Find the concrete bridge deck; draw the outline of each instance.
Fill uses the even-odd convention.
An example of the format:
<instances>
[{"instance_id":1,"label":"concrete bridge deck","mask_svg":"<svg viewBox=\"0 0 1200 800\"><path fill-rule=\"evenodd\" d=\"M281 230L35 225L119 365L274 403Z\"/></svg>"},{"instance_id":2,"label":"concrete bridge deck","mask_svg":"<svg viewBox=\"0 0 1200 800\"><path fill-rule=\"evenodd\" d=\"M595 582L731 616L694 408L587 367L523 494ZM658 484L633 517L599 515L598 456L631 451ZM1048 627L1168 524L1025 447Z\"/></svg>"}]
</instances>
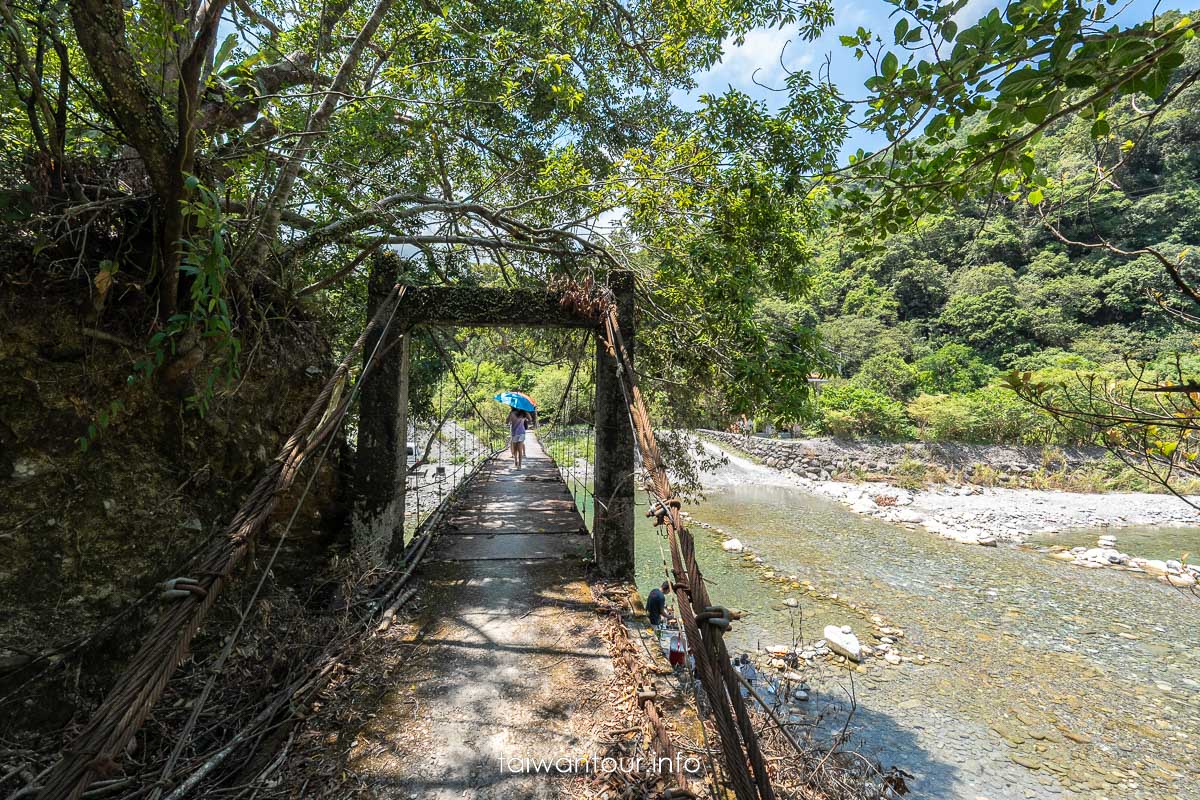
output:
<instances>
[{"instance_id":1,"label":"concrete bridge deck","mask_svg":"<svg viewBox=\"0 0 1200 800\"><path fill-rule=\"evenodd\" d=\"M591 541L559 472L533 435L529 437L525 465L518 471L505 453L485 465L456 508L450 510L431 559L439 562L423 570L422 616L390 641L406 651L389 679L391 685L359 738L347 768L367 796L383 798L545 798L569 796L569 777L513 773L511 759L579 757L599 750L595 742L613 671L595 600L584 578L583 556L591 552Z\"/></svg>"}]
</instances>

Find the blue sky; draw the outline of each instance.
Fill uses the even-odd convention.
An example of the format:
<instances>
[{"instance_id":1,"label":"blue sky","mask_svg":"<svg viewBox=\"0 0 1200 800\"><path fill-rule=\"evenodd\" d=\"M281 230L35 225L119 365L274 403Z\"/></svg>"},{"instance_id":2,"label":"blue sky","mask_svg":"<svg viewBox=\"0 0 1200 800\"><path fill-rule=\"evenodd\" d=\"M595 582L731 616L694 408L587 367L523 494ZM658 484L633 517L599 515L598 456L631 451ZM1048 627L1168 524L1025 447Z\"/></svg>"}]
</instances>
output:
<instances>
[{"instance_id":1,"label":"blue sky","mask_svg":"<svg viewBox=\"0 0 1200 800\"><path fill-rule=\"evenodd\" d=\"M790 70L806 69L815 73L829 56L831 78L845 96L856 99L864 94L863 83L871 74L869 61L857 62L851 51L839 43L838 36L852 33L860 26L884 34L885 42L895 24L887 18L895 7L880 0L835 0L835 24L813 43L793 38L794 31L786 28L782 30L759 29L751 32L741 47L728 49L721 63L712 69L697 76L698 87L691 97L676 97L686 107L693 105L700 94L721 92L731 86L775 106L778 101L772 92L756 84L754 77L757 69L757 82L769 86L782 86L786 72L780 62L780 53L784 53L783 64ZM956 18L960 28L972 24L991 9L1004 4L995 0L970 0ZM1117 19L1121 24L1128 25L1151 18L1155 5L1154 0L1132 0ZM885 143L881 136L853 130L842 151L842 158L858 149L873 150ZM1183 6L1190 7L1193 3L1162 3L1160 11Z\"/></svg>"}]
</instances>

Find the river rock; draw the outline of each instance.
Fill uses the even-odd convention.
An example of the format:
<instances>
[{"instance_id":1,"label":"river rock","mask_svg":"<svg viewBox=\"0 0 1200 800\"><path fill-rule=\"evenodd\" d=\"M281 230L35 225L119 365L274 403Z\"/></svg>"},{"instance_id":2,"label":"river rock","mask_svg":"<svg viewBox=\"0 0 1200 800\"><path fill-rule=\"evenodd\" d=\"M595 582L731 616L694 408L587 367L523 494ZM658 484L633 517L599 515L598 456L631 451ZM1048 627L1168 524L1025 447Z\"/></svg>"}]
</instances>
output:
<instances>
[{"instance_id":1,"label":"river rock","mask_svg":"<svg viewBox=\"0 0 1200 800\"><path fill-rule=\"evenodd\" d=\"M741 552L744 548L743 544L736 538L726 540L722 543L722 547L725 551L734 552Z\"/></svg>"},{"instance_id":2,"label":"river rock","mask_svg":"<svg viewBox=\"0 0 1200 800\"><path fill-rule=\"evenodd\" d=\"M21 480L37 476L51 469L47 461L37 459L20 457L13 460L11 477L15 480Z\"/></svg>"},{"instance_id":3,"label":"river rock","mask_svg":"<svg viewBox=\"0 0 1200 800\"><path fill-rule=\"evenodd\" d=\"M799 603L795 598L789 597L783 601L784 605L793 608L798 607Z\"/></svg>"},{"instance_id":4,"label":"river rock","mask_svg":"<svg viewBox=\"0 0 1200 800\"><path fill-rule=\"evenodd\" d=\"M872 514L879 508L871 498L862 498L851 504L851 510L860 514Z\"/></svg>"},{"instance_id":5,"label":"river rock","mask_svg":"<svg viewBox=\"0 0 1200 800\"><path fill-rule=\"evenodd\" d=\"M827 625L823 633L825 642L830 650L851 660L857 662L861 661L862 655L861 645L858 639L852 632L847 633L846 628L833 625Z\"/></svg>"},{"instance_id":6,"label":"river rock","mask_svg":"<svg viewBox=\"0 0 1200 800\"><path fill-rule=\"evenodd\" d=\"M1010 759L1016 763L1031 770L1038 770L1042 768L1043 764L1042 760L1034 756L1019 752L1013 752L1009 754Z\"/></svg>"},{"instance_id":7,"label":"river rock","mask_svg":"<svg viewBox=\"0 0 1200 800\"><path fill-rule=\"evenodd\" d=\"M1196 577L1190 573L1173 573L1166 576L1167 581L1173 586L1184 588L1195 586L1198 583Z\"/></svg>"},{"instance_id":8,"label":"river rock","mask_svg":"<svg viewBox=\"0 0 1200 800\"><path fill-rule=\"evenodd\" d=\"M1135 559L1134 563L1148 574L1155 576L1159 576L1166 575L1168 571L1166 563L1160 560L1149 559Z\"/></svg>"},{"instance_id":9,"label":"river rock","mask_svg":"<svg viewBox=\"0 0 1200 800\"><path fill-rule=\"evenodd\" d=\"M897 666L901 664L902 660L901 655L890 651L884 654L884 659L889 665Z\"/></svg>"}]
</instances>

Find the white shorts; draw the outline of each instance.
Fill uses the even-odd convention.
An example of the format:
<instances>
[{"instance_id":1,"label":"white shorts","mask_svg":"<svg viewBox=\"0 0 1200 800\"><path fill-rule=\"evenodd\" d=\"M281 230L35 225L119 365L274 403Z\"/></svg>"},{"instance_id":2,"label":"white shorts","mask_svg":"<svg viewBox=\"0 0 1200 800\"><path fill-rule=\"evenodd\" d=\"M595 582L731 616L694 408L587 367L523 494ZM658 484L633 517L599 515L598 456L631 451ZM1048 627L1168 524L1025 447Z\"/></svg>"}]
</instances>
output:
<instances>
[{"instance_id":1,"label":"white shorts","mask_svg":"<svg viewBox=\"0 0 1200 800\"><path fill-rule=\"evenodd\" d=\"M525 434L523 433L521 434L516 434L511 436L511 442L515 444L518 443L523 443L525 439Z\"/></svg>"}]
</instances>

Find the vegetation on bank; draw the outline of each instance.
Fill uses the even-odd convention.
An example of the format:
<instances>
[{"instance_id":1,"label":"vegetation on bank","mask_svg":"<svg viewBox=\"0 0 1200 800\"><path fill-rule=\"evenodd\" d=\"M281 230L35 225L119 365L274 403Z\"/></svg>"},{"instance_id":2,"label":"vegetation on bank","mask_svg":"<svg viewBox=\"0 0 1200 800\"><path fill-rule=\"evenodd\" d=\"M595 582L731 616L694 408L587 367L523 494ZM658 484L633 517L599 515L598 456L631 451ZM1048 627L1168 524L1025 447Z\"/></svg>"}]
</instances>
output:
<instances>
[{"instance_id":1,"label":"vegetation on bank","mask_svg":"<svg viewBox=\"0 0 1200 800\"><path fill-rule=\"evenodd\" d=\"M1189 39L1166 83L1174 103L1142 134L1149 98L1115 93L1102 111L1111 133L1096 143L1093 120L1082 116L1057 119L1027 151L1031 169L1056 178L1033 199L1024 195L967 197L957 204L923 213L913 226L868 249L831 227L808 271L809 292L801 300L761 299L755 313L778 336L795 336L809 330L821 344L820 372L831 378L803 415L790 416L772 404L759 408L760 424L769 421L780 428L798 423L809 433L934 441L1058 444L1102 442L1095 426L1038 408L1013 392L1022 382L1079 389L1089 380L1119 396L1137 387L1196 374L1200 367L1195 327L1170 298L1176 287L1155 253L1178 259L1184 277L1200 271L1200 90L1190 82L1200 67L1200 43ZM973 139L988 122L974 118L954 137L957 143ZM1153 407L1156 398L1143 395L1138 402Z\"/></svg>"},{"instance_id":2,"label":"vegetation on bank","mask_svg":"<svg viewBox=\"0 0 1200 800\"><path fill-rule=\"evenodd\" d=\"M1168 491L1161 483L1149 478L1110 454L1072 466L1059 448L1050 444L1042 450L1039 462L1032 470L1018 475L982 459L963 466L955 466L906 454L886 469L848 464L845 469L829 469L831 479L850 482L878 481L911 490L950 485L973 485L990 488L1017 488L1085 493L1132 492L1160 494ZM766 465L765 460L745 447L724 439L720 440L701 433L700 438L760 465ZM1184 480L1174 487L1186 496L1200 494L1200 481Z\"/></svg>"}]
</instances>

